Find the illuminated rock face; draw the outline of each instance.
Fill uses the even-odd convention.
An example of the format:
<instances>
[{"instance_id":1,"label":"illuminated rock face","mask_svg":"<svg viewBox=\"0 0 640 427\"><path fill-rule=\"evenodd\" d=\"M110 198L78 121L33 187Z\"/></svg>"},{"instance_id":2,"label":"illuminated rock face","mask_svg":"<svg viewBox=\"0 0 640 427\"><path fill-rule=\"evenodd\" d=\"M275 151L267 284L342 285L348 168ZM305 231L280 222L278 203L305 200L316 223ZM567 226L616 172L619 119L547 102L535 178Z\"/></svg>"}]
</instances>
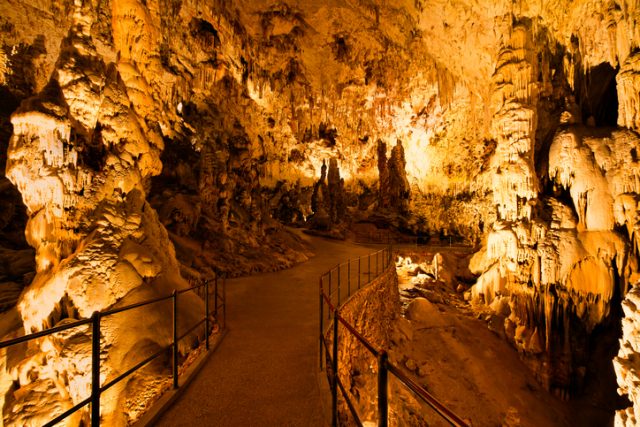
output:
<instances>
[{"instance_id":1,"label":"illuminated rock face","mask_svg":"<svg viewBox=\"0 0 640 427\"><path fill-rule=\"evenodd\" d=\"M27 239L36 250L36 276L21 296L18 307L26 333L42 330L74 319L89 318L93 312L167 294L188 285L180 275L173 248L154 211L145 200L147 180L162 168L159 158L162 142L159 134L136 116L136 106L118 68L128 65L106 65L97 53L90 34L91 23L82 7L76 7L72 28L64 41L50 82L37 96L28 100L12 115L13 135L10 142L7 175L20 191L28 210ZM17 424L41 424L90 395L91 334L85 329L29 343L30 357L5 369L18 385L5 400L5 420ZM171 343L170 307L165 304L104 318L102 331L102 382L111 380L151 352ZM123 424L126 416L120 409L132 395L121 386L106 394L102 405L103 421L116 424ZM185 293L180 314L186 326L197 321L204 305L197 297ZM48 396L42 406L25 405L33 390ZM129 333L131 324L136 324L136 334ZM188 340L183 343L185 349L191 344ZM141 102L144 91L136 99Z\"/></svg>"},{"instance_id":2,"label":"illuminated rock face","mask_svg":"<svg viewBox=\"0 0 640 427\"><path fill-rule=\"evenodd\" d=\"M576 344L578 337L589 333L607 318L614 295L624 295L637 276L636 249L629 245L626 235L613 230L617 225L629 230L628 236L633 239L636 210L635 195L637 162L629 155L629 151L639 146L640 140L634 132L619 130L597 131L584 127L571 126L558 132L550 146L548 172L558 196L564 191L568 194L569 200L545 196L541 203L540 213L530 220L513 224L497 222L488 236L486 250L478 253L472 264L476 271L485 270L472 291L474 297L490 304L499 296L510 295L511 314L504 324L508 333L519 348L548 367L533 367L549 388L570 388L579 378L574 378L576 368L586 362L579 356L587 341ZM574 336L573 344L560 338Z\"/></svg>"},{"instance_id":3,"label":"illuminated rock face","mask_svg":"<svg viewBox=\"0 0 640 427\"><path fill-rule=\"evenodd\" d=\"M372 194L362 210L392 207L409 216L407 228L462 236L468 242L484 242L472 265L480 276L472 292L475 302L510 301L511 311L505 323L507 334L546 384L565 391L579 373L581 345L637 280L637 133L640 129L639 73L640 11L635 1L599 2L556 0L542 2L466 1L316 2L270 2L115 0L92 3L24 0L2 5L1 94L12 102L0 108L2 148L12 134L6 174L20 191L29 215L26 236L36 252L37 276L21 298L19 308L26 330L38 329L145 295L167 292L186 277L201 278L223 270L231 274L282 267L307 258L303 245L286 236L270 215L297 221L312 213L313 184L325 159L335 159L339 171L321 192L344 187L346 193ZM20 388L37 390L50 405L64 407L67 391L50 393L59 378L70 371L62 353L42 345L57 367L33 383L23 374ZM628 364L618 363L621 385L638 405ZM349 198L333 203L322 193L326 220L336 219ZM623 342L633 343L635 311L627 308ZM143 333L118 346L124 351L145 340ZM79 383L70 399L75 400L87 390L81 373ZM620 361L633 359L635 349L623 344ZM578 346L566 343L568 334L583 336ZM32 361L10 371L14 378L24 373ZM124 338L115 332L104 341L115 344ZM605 131L591 126L619 125Z\"/></svg>"},{"instance_id":4,"label":"illuminated rock face","mask_svg":"<svg viewBox=\"0 0 640 427\"><path fill-rule=\"evenodd\" d=\"M391 156L388 160L386 157L386 145L383 141L378 141L378 173L379 177L378 188L378 209L383 210L391 209L403 214L408 213L408 206L410 198L410 187L406 175L406 163L404 151L401 141L398 140L396 144L391 151Z\"/></svg>"}]
</instances>

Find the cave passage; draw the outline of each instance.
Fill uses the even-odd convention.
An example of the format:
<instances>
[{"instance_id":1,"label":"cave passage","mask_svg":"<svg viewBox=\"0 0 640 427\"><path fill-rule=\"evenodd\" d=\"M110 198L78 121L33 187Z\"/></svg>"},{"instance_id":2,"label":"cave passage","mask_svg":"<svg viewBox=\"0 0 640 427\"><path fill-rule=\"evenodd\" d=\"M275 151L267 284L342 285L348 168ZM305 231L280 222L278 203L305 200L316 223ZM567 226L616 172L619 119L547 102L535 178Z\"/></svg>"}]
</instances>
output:
<instances>
[{"instance_id":1,"label":"cave passage","mask_svg":"<svg viewBox=\"0 0 640 427\"><path fill-rule=\"evenodd\" d=\"M596 126L601 127L609 127L617 125L618 113L618 96L616 82L616 78L617 70L607 63L602 63L588 70L587 75L586 88L586 92L582 101L583 119L585 123L588 121L589 117L593 117Z\"/></svg>"},{"instance_id":2,"label":"cave passage","mask_svg":"<svg viewBox=\"0 0 640 427\"><path fill-rule=\"evenodd\" d=\"M228 333L195 380L163 418L160 425L314 425L323 418L322 391L318 390L318 277L330 267L373 250L351 242L429 244L431 248L464 246L474 255L451 261L454 273L443 271L435 254L410 273L424 281L410 290L427 298L433 311L460 310L435 336L459 345L456 334L479 327L521 358L500 371L515 377L522 364L532 378L514 386L547 397L567 410L567 399L584 397L603 417L575 409L569 418L581 425L614 416L616 425L632 427L640 417L640 232L640 3L636 0L474 1L152 0L11 0L0 3L0 341L146 300L185 292L182 302L104 319L100 347L86 348L96 335L87 330L30 341L29 345L0 355L0 403L4 426L42 425L92 396L103 400L79 411L66 421L74 427L96 422L118 427L136 423L155 402L171 367L187 366L199 356L204 334L193 328L178 345L173 319L196 319L209 303L186 290L190 284L231 277L228 284ZM536 407L504 408L497 401L489 425L522 426L550 425L535 418ZM131 377L123 375L151 348L172 349L172 362L150 363ZM418 378L439 367L418 355L412 363L402 354L395 359ZM479 397L490 370L480 367L459 382ZM360 392L368 365L347 374L358 399L375 405ZM461 352L451 374L473 366L478 347ZM367 299L367 320L390 320ZM105 383L126 377L127 381L100 394L96 377ZM496 346L488 343L477 358L491 362ZM417 409L413 425L423 425L428 415ZM87 354L102 354L92 367ZM468 395L457 403L482 400ZM442 346L442 360L451 353Z\"/></svg>"},{"instance_id":3,"label":"cave passage","mask_svg":"<svg viewBox=\"0 0 640 427\"><path fill-rule=\"evenodd\" d=\"M254 425L258 419L261 425L317 425L324 417L321 392L318 386L318 276L345 259L362 256L373 250L369 247L301 235L313 244L315 255L311 260L287 270L227 280L227 317L229 331L222 344L211 356L204 367L178 400L163 416L157 425L162 427L203 424L215 419L215 425Z\"/></svg>"}]
</instances>

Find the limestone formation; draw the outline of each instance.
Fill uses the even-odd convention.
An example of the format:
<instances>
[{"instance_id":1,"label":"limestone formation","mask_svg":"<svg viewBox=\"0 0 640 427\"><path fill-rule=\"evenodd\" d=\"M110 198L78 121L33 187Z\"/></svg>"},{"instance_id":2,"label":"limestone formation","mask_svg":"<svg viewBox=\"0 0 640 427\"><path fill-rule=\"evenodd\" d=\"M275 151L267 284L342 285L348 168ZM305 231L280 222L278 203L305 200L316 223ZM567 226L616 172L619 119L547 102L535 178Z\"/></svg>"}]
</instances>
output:
<instances>
[{"instance_id":1,"label":"limestone formation","mask_svg":"<svg viewBox=\"0 0 640 427\"><path fill-rule=\"evenodd\" d=\"M332 223L338 223L342 221L346 212L344 188L344 179L340 177L340 172L337 161L335 158L330 159L327 180L327 188L328 192L327 194L329 201L329 210Z\"/></svg>"},{"instance_id":2,"label":"limestone formation","mask_svg":"<svg viewBox=\"0 0 640 427\"><path fill-rule=\"evenodd\" d=\"M378 206L381 208L387 208L391 205L389 198L389 171L387 165L387 150L386 143L378 139L377 146L378 186Z\"/></svg>"},{"instance_id":3,"label":"limestone formation","mask_svg":"<svg viewBox=\"0 0 640 427\"><path fill-rule=\"evenodd\" d=\"M640 7L635 0L466 1L290 1L104 0L96 1L10 0L0 5L0 163L0 182L0 307L10 310L15 299L25 333L186 286L186 280L273 270L307 259L311 252L278 221L344 231L354 218L391 225L446 243L479 245L470 267L479 277L470 292L475 310L509 310L504 330L541 382L564 396L578 393L598 330L619 331L619 305L625 309L622 344L616 364L621 389L636 406L618 414L619 425L635 423L638 389L634 375L635 296L638 279L638 158L640 123ZM8 364L5 354L0 380L5 411L7 424L39 423L87 395L85 330L51 340L34 341L28 351ZM105 378L113 378L126 363L167 342L168 336L142 328L130 336L119 329L125 323L109 325L105 334ZM105 402L105 420L116 424L128 421L118 408L126 396L124 385ZM166 322L165 307L145 312L150 325ZM196 312L201 303L194 297L186 314ZM1 331L12 336L23 333L14 328Z\"/></svg>"},{"instance_id":4,"label":"limestone formation","mask_svg":"<svg viewBox=\"0 0 640 427\"><path fill-rule=\"evenodd\" d=\"M20 297L18 307L26 332L35 332L76 319L88 318L94 312L156 296L169 295L172 290L186 287L187 283L180 276L172 246L154 211L145 200L147 179L161 170L159 157L162 141L156 130L138 120L126 85L116 65L104 65L91 38L91 21L81 5L76 5L71 29L62 44L60 56L50 82L38 95L24 102L12 116L13 134L10 142L7 175L21 192L29 215L26 231L27 239L36 250L36 276ZM4 411L8 423L40 424L85 399L90 392L90 370L85 366L90 349L89 331L85 328L29 342L30 357L16 364L7 365L3 375L10 375L16 383L11 390L4 389ZM147 308L104 319L101 375L107 380L114 378L152 350L169 344L171 330L166 307ZM131 395L117 387L103 401L102 409L104 421L121 424L126 416L119 408ZM194 295L184 294L182 315L186 325L195 322L203 303ZM32 407L29 401L31 388L48 395L41 407ZM141 317L145 319L133 336L122 329ZM134 351L144 341L147 348Z\"/></svg>"},{"instance_id":5,"label":"limestone formation","mask_svg":"<svg viewBox=\"0 0 640 427\"><path fill-rule=\"evenodd\" d=\"M323 160L320 178L314 185L311 201L311 209L313 214L310 219L311 227L322 230L329 230L333 227L343 222L345 218L346 206L344 183L344 179L340 177L340 172L337 161L334 157L329 160L328 174L326 164Z\"/></svg>"}]
</instances>

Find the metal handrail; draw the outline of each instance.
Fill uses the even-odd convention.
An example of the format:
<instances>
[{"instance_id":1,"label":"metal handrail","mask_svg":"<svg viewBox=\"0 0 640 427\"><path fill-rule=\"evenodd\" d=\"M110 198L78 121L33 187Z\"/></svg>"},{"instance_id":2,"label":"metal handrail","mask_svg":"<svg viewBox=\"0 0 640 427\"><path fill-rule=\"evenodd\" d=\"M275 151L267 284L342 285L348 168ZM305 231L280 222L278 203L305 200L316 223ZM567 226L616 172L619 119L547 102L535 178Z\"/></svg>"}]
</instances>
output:
<instances>
[{"instance_id":1,"label":"metal handrail","mask_svg":"<svg viewBox=\"0 0 640 427\"><path fill-rule=\"evenodd\" d=\"M79 321L62 325L45 330L33 333L20 337L12 339L7 340L0 342L0 349L1 349L19 344L35 339L53 334L59 332L85 325L91 323L91 319L84 319Z\"/></svg>"},{"instance_id":2,"label":"metal handrail","mask_svg":"<svg viewBox=\"0 0 640 427\"><path fill-rule=\"evenodd\" d=\"M58 423L74 413L81 408L85 406L91 402L92 397L90 396L73 407L61 414L57 417L45 424L44 423L44 427L48 427L56 425Z\"/></svg>"},{"instance_id":3,"label":"metal handrail","mask_svg":"<svg viewBox=\"0 0 640 427\"><path fill-rule=\"evenodd\" d=\"M221 329L226 328L226 277L222 276L222 287L218 284L219 275L215 276L213 295L209 291L209 281L205 280L202 284L179 290L174 290L171 295L159 297L128 305L99 312L94 312L91 318L80 320L0 342L0 349L6 348L84 325L92 324L92 354L91 395L48 422L44 426L53 426L65 419L85 406L91 403L91 427L100 426L100 402L101 394L170 349L173 351L172 364L173 389L178 389L178 343L204 323L205 327L205 350L209 350L210 321L209 296L214 295L214 317L218 320L218 309L223 310ZM100 386L100 350L101 320L104 317L156 303L170 299L173 301L173 314L172 318L173 330L173 338L172 343L146 358L105 384ZM198 296L203 297L205 304L204 318L201 319L180 336L177 335L178 312L177 307L178 295L194 290ZM202 288L204 296L195 291ZM219 293L219 287L222 288L222 294ZM221 299L221 304L217 303Z\"/></svg>"},{"instance_id":4,"label":"metal handrail","mask_svg":"<svg viewBox=\"0 0 640 427\"><path fill-rule=\"evenodd\" d=\"M450 410L425 389L410 378L395 366L389 362L388 367L389 372L393 373L396 377L399 380L418 396L422 401L426 403L448 422L452 425L468 425L465 421L461 420L457 415Z\"/></svg>"},{"instance_id":5,"label":"metal handrail","mask_svg":"<svg viewBox=\"0 0 640 427\"><path fill-rule=\"evenodd\" d=\"M421 386L407 376L398 368L389 361L387 353L384 349L378 349L372 344L344 318L339 314L340 310L352 295L351 290L351 259L345 263L336 266L320 276L320 369L323 370L323 358L327 359L327 367L331 367L332 375L328 379L331 385L332 399L332 426L337 426L337 395L339 389L356 423L361 426L362 422L348 394L344 388L338 374L338 323L342 324L348 332L352 335L377 359L378 369L378 425L384 427L388 426L388 373L393 374L401 383L415 394L445 420L453 426L460 427L466 427L470 425L454 413ZM383 274L392 262L393 251L391 245L384 249L367 255L368 274L368 281L363 284L364 287ZM324 318L324 304L327 304L328 313L333 313L333 338L332 342L333 356L331 356L327 343L323 324ZM340 285L340 268L344 265L348 265L347 288L348 295L344 302L340 303L341 290ZM331 275L336 268L338 272L338 281L335 292L331 285ZM361 289L360 277L362 273L360 268L362 256L357 259L358 265L358 286L354 294ZM375 256L375 276L371 278L371 256ZM324 279L327 275L329 284L328 296L324 288ZM334 305L331 298L337 291L339 301ZM379 269L378 254L382 255L382 268Z\"/></svg>"}]
</instances>

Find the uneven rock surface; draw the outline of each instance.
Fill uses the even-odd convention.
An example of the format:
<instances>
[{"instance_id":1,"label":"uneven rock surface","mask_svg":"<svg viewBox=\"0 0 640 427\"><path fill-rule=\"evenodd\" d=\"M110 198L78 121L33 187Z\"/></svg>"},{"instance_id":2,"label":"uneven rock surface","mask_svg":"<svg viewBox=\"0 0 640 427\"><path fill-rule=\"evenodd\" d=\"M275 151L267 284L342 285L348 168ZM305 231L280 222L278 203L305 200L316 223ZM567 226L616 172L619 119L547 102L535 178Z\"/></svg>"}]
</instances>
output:
<instances>
[{"instance_id":1,"label":"uneven rock surface","mask_svg":"<svg viewBox=\"0 0 640 427\"><path fill-rule=\"evenodd\" d=\"M504 321L509 315L509 298L495 298L491 306L479 312L462 297L466 287L464 266L470 252L454 248L427 248L403 249L397 270L403 314L394 325L392 336L391 360L461 417L471 421L471 425L592 426L613 425L615 409L626 406L627 402L615 394L615 375L610 360L602 359L584 368L590 373L583 392L564 402L556 398L538 382L519 355L522 350L515 348L505 341ZM429 425L445 425L443 421L432 411L401 387L396 387L398 415L405 417L398 424L422 425L423 419ZM541 352L543 337L533 338L530 343L531 350ZM607 341L604 349L610 359L613 355L612 344L616 340L599 337ZM439 278L435 277L431 259L438 259ZM408 418L413 414L421 414L419 418Z\"/></svg>"},{"instance_id":2,"label":"uneven rock surface","mask_svg":"<svg viewBox=\"0 0 640 427\"><path fill-rule=\"evenodd\" d=\"M502 329L543 384L565 398L580 389L594 336L603 327L618 328L620 303L637 282L638 151L640 142L640 8L635 0L468 1L404 0L308 1L90 0L5 0L0 7L0 166L7 169L0 182L0 248L10 267L0 266L0 305L10 307L22 291L17 305L26 331L36 330L134 299L164 293L193 279L278 269L309 258L307 247L272 218L302 225L313 212L321 225L362 218L391 224L397 228L482 245L470 265L479 278L470 294L476 307L510 309ZM30 387L56 410L84 395L86 384L70 387L62 349L33 344L57 362L45 365L41 353L35 366L57 366L50 372L24 376L30 362L9 374L23 387ZM322 209L312 210L314 188L324 161L330 163ZM143 334L117 346L117 333L104 339L126 353L145 338ZM627 390L637 408L636 392L620 373L621 390ZM27 242L35 251L35 268L27 263ZM21 407L25 393L17 393L17 401L3 407ZM633 347L621 350L621 358L633 358ZM104 414L111 414L118 405L114 397ZM629 342L634 330L627 328L622 342ZM167 337L152 337L158 345Z\"/></svg>"},{"instance_id":3,"label":"uneven rock surface","mask_svg":"<svg viewBox=\"0 0 640 427\"><path fill-rule=\"evenodd\" d=\"M376 349L386 350L390 347L392 326L399 313L399 303L397 277L393 263L392 263L369 283L351 297L341 308L340 315L362 335ZM338 345L338 374L350 394L350 398L356 409L362 422L375 422L377 418L377 382L378 366L376 358L369 350L365 348L355 336L347 332L341 324L338 331L339 340ZM352 417L346 404L341 404L340 416L343 423L348 423ZM333 328L330 328L327 338L327 347L331 348L333 340ZM327 364L327 372L331 368Z\"/></svg>"}]
</instances>

